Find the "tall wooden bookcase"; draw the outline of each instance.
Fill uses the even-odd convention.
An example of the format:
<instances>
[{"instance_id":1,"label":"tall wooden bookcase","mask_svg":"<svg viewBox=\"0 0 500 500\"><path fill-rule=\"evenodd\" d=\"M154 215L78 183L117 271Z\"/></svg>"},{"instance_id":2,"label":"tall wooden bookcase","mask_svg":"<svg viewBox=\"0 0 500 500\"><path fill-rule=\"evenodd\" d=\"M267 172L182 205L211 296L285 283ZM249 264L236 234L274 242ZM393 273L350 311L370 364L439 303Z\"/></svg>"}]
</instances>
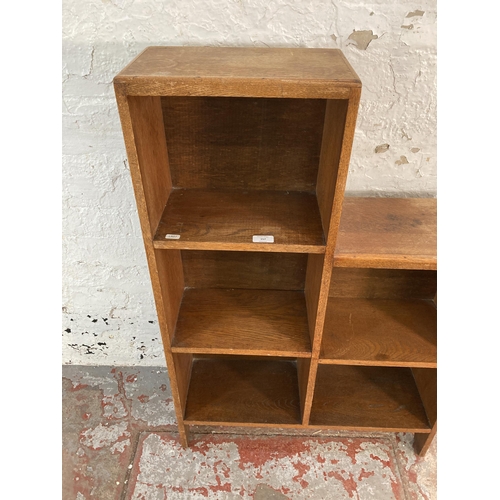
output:
<instances>
[{"instance_id":1,"label":"tall wooden bookcase","mask_svg":"<svg viewBox=\"0 0 500 500\"><path fill-rule=\"evenodd\" d=\"M436 429L436 315L435 200L343 198L361 90L360 80L340 50L188 47L149 47L115 77L114 84L145 245L181 440L188 446L188 425L214 425L413 432L417 451L424 454Z\"/></svg>"}]
</instances>

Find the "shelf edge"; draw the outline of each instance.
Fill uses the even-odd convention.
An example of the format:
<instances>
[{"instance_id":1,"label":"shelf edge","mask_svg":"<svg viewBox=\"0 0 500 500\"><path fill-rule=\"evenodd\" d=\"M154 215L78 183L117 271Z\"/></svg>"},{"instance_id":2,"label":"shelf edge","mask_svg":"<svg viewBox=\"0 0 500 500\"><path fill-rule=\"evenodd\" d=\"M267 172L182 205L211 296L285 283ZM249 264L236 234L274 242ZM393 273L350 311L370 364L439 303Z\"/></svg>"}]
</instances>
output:
<instances>
[{"instance_id":1,"label":"shelf edge","mask_svg":"<svg viewBox=\"0 0 500 500\"><path fill-rule=\"evenodd\" d=\"M189 242L153 240L153 244L154 248L159 249L193 250L236 251L264 252L287 253L307 253L324 254L326 250L326 245L301 245L289 244L241 243L228 243L206 242Z\"/></svg>"},{"instance_id":2,"label":"shelf edge","mask_svg":"<svg viewBox=\"0 0 500 500\"><path fill-rule=\"evenodd\" d=\"M174 353L181 353L205 355L251 356L259 356L272 358L276 357L291 358L311 358L312 354L311 352L299 351L276 351L252 349L235 349L213 348L180 347L178 346L172 345L170 350Z\"/></svg>"},{"instance_id":3,"label":"shelf edge","mask_svg":"<svg viewBox=\"0 0 500 500\"><path fill-rule=\"evenodd\" d=\"M437 368L437 362L433 362L391 361L382 361L360 360L347 360L327 358L321 358L318 360L319 364L328 365L367 366L395 367L404 368Z\"/></svg>"},{"instance_id":4,"label":"shelf edge","mask_svg":"<svg viewBox=\"0 0 500 500\"><path fill-rule=\"evenodd\" d=\"M362 268L396 269L437 270L437 259L431 255L406 256L402 255L401 256L388 254L344 254L340 253L335 255L334 260L334 267Z\"/></svg>"}]
</instances>

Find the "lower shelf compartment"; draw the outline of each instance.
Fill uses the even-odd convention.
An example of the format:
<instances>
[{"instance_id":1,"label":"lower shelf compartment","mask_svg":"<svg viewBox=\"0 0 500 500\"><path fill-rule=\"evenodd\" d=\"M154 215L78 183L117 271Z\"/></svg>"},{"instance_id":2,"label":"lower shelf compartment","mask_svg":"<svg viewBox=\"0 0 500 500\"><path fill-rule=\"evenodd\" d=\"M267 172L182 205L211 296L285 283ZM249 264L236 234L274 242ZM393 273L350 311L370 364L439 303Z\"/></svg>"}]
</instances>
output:
<instances>
[{"instance_id":1,"label":"lower shelf compartment","mask_svg":"<svg viewBox=\"0 0 500 500\"><path fill-rule=\"evenodd\" d=\"M272 425L290 425L297 426L301 421L296 362L291 360L231 358L221 357L208 357L194 359L186 406L184 420L186 424L209 425L243 425L247 424Z\"/></svg>"},{"instance_id":2,"label":"lower shelf compartment","mask_svg":"<svg viewBox=\"0 0 500 500\"><path fill-rule=\"evenodd\" d=\"M320 363L383 366L398 366L432 368L437 368L437 309L431 300L392 300L353 298L329 298L324 329Z\"/></svg>"},{"instance_id":3,"label":"lower shelf compartment","mask_svg":"<svg viewBox=\"0 0 500 500\"><path fill-rule=\"evenodd\" d=\"M431 428L413 376L410 368L331 365L319 365L310 421L310 426L329 427L348 430L387 431L396 432L416 432L421 433L430 432Z\"/></svg>"},{"instance_id":4,"label":"lower shelf compartment","mask_svg":"<svg viewBox=\"0 0 500 500\"><path fill-rule=\"evenodd\" d=\"M303 291L228 289L189 289L185 291L178 318L175 335L172 342L172 351L180 353L266 355L270 353L274 356L297 357L311 357L311 348L305 298Z\"/></svg>"}]
</instances>

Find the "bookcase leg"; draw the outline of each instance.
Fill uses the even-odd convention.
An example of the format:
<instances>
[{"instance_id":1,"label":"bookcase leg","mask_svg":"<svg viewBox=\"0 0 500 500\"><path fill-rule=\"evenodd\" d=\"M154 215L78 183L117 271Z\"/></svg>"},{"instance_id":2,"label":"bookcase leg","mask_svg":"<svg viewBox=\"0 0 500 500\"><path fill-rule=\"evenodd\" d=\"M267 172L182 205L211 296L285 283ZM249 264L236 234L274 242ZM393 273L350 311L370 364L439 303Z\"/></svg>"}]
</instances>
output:
<instances>
[{"instance_id":1,"label":"bookcase leg","mask_svg":"<svg viewBox=\"0 0 500 500\"><path fill-rule=\"evenodd\" d=\"M189 447L189 427L186 425L181 425L183 426L179 426L179 430L180 440L181 444L185 449Z\"/></svg>"},{"instance_id":2,"label":"bookcase leg","mask_svg":"<svg viewBox=\"0 0 500 500\"><path fill-rule=\"evenodd\" d=\"M414 447L415 451L419 456L423 457L427 452L436 434L437 430L437 422L433 427L431 433L429 434L420 433L416 433L414 437Z\"/></svg>"}]
</instances>

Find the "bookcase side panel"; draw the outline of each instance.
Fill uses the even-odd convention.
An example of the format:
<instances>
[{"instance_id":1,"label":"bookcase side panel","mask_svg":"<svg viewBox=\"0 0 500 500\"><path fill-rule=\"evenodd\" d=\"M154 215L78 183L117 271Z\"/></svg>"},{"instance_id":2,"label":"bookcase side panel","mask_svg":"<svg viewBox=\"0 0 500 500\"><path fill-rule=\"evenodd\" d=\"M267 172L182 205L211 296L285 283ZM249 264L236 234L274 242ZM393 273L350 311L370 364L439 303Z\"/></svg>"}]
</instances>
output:
<instances>
[{"instance_id":1,"label":"bookcase side panel","mask_svg":"<svg viewBox=\"0 0 500 500\"><path fill-rule=\"evenodd\" d=\"M414 447L416 452L422 456L427 452L437 432L437 369L421 369L413 368L412 372L430 424L432 429L430 434L426 434L416 433L414 439Z\"/></svg>"},{"instance_id":2,"label":"bookcase side panel","mask_svg":"<svg viewBox=\"0 0 500 500\"><path fill-rule=\"evenodd\" d=\"M332 207L339 170L339 164L344 134L344 129L348 105L349 100L328 100L326 107L325 117L316 191L325 236L329 234L329 229L332 211Z\"/></svg>"},{"instance_id":3,"label":"bookcase side panel","mask_svg":"<svg viewBox=\"0 0 500 500\"><path fill-rule=\"evenodd\" d=\"M170 349L170 338L173 334L175 320L183 289L182 265L179 258L176 266L174 254L162 254L153 248L153 237L156 224L153 218L161 216L162 194L167 197L170 187L168 169L162 171L164 176L160 178L158 187L148 189L144 182L141 163L145 158L146 167L155 170L155 166L150 164L152 158L146 154L146 158L141 152L146 146L147 142L144 131L140 130L141 116L147 120L144 116L144 111L139 109L132 111L129 100L119 85L115 85L116 96L123 132L142 232L148 265L165 355L181 442L185 447L187 443L187 431L183 421L182 386L180 391L178 386L176 367ZM153 135L161 135L157 128L148 123ZM176 279L165 279L174 268ZM152 192L157 194L152 201L148 199ZM148 99L149 106L155 107L154 103ZM136 109L139 105L141 101L134 101ZM156 114L156 125L158 125L158 114ZM158 101L156 101L156 111L158 111ZM137 141L135 136L143 138ZM166 161L165 155L162 161Z\"/></svg>"},{"instance_id":4,"label":"bookcase side panel","mask_svg":"<svg viewBox=\"0 0 500 500\"><path fill-rule=\"evenodd\" d=\"M148 96L140 97L134 97L128 96L128 102L139 169L145 197L145 202L149 217L151 235L154 236L171 191L172 185L166 144L162 110L160 98Z\"/></svg>"},{"instance_id":5,"label":"bookcase side panel","mask_svg":"<svg viewBox=\"0 0 500 500\"><path fill-rule=\"evenodd\" d=\"M327 245L335 249L339 228L349 167L350 158L353 144L355 129L361 92L361 88L351 89L351 95L348 101L345 117L344 125L342 129L343 134L334 186L331 188L333 192L333 198L330 207L323 202L324 206L323 210L330 209L332 214L329 217L328 231L325 230L327 241ZM339 109L330 111L333 113L337 113L342 117L343 107ZM343 105L337 104L345 101L330 101L338 107ZM320 185L318 178L318 188ZM329 192L328 196L332 196Z\"/></svg>"},{"instance_id":6,"label":"bookcase side panel","mask_svg":"<svg viewBox=\"0 0 500 500\"><path fill-rule=\"evenodd\" d=\"M432 427L437 421L437 369L419 368L413 368L412 371L418 390L426 411L429 422Z\"/></svg>"}]
</instances>

